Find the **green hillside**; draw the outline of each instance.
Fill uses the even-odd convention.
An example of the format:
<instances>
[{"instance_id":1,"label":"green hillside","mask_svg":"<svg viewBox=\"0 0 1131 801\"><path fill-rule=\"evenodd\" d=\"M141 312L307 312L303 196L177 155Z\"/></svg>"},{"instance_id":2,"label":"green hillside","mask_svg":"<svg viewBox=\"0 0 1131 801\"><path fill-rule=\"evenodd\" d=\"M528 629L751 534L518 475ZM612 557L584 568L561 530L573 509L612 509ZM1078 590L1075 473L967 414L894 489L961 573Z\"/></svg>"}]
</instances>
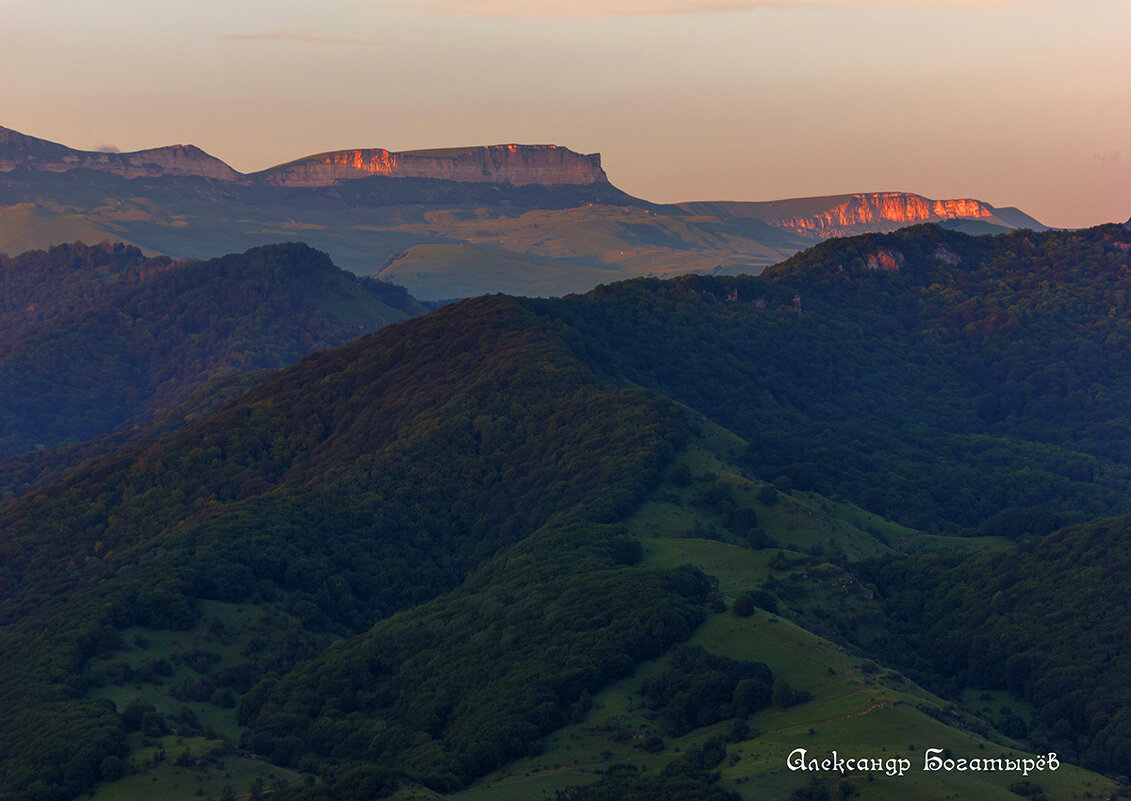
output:
<instances>
[{"instance_id":1,"label":"green hillside","mask_svg":"<svg viewBox=\"0 0 1131 801\"><path fill-rule=\"evenodd\" d=\"M496 584L504 604L516 601L492 573L509 568L515 588L543 576L563 559L587 566L594 586L577 600L591 603L597 587L612 581L625 593L620 612L606 606L607 624L580 630L595 665L538 667L538 648L527 657L553 686L596 689L605 674L620 675L687 634L700 617L705 580L692 571L626 571L633 554L628 540L606 524L633 507L680 432L674 413L641 394L596 384L587 369L526 325L527 315L509 300L457 305L344 349L315 354L247 394L239 403L157 445L137 447L86 466L66 480L3 506L3 603L4 740L13 745L5 790L18 795L39 780L40 793L75 792L97 780L106 756L126 756L126 724L99 702L76 699L112 675L79 672L88 658L135 647L115 632L131 626L196 632L200 599L278 604L301 624L297 641L281 630L267 633L252 659L233 666L226 687L272 697L272 671L312 656L337 636L366 631L375 621L461 586L448 604L482 623L478 607L489 599L469 589L481 580ZM552 727L558 706L529 720L529 676L517 667L499 677L498 700L514 696L492 737L470 718L463 724L479 732L442 739L443 748L475 748L436 766L457 780L512 755L517 735ZM438 746L391 746L390 766L420 770ZM359 647L343 653L379 675L404 663L393 651L375 662ZM305 749L321 754L313 741L298 749L291 726L275 761L300 761ZM254 716L262 737L272 738L273 720L245 699L240 716ZM376 714L396 695L371 697L362 708ZM404 718L405 736L435 724ZM406 648L419 636L415 625L398 632ZM624 636L630 623L642 633L636 641ZM648 609L635 606L641 596L655 599ZM557 631L548 619L539 637ZM161 667L148 672L164 685Z\"/></svg>"},{"instance_id":2,"label":"green hillside","mask_svg":"<svg viewBox=\"0 0 1131 801\"><path fill-rule=\"evenodd\" d=\"M394 257L375 276L398 285L411 286L416 297L438 300L467 297L484 294L486 288L507 294L527 296L550 296L570 291L584 292L596 285L612 280L618 274L610 269L565 263L547 258L540 258L502 248L480 247L464 244L417 245Z\"/></svg>"},{"instance_id":3,"label":"green hillside","mask_svg":"<svg viewBox=\"0 0 1131 801\"><path fill-rule=\"evenodd\" d=\"M1128 636L1130 621L1126 604L1112 601L1122 595L1120 582L1128 569L1127 543L1131 530L1131 518L1121 517L1070 527L1026 544L1024 554L941 555L919 560L897 560L875 566L873 576L887 598L885 612L890 625L881 642L871 643L874 652L900 655L899 661L934 685L962 690L990 688L1006 692L1032 706L1027 720L1016 713L1002 713L1003 722L1015 735L1053 744L1065 757L1114 773L1124 773L1131 755L1127 715Z\"/></svg>"},{"instance_id":4,"label":"green hillside","mask_svg":"<svg viewBox=\"0 0 1131 801\"><path fill-rule=\"evenodd\" d=\"M1122 694L1126 520L1096 520L1131 510L1126 314L1127 232L1119 227L982 237L929 227L825 243L756 277L639 278L563 299L476 298L379 330L341 348L315 352L161 439L129 442L0 507L0 799L261 797L285 801L373 799L745 799L1081 799L1113 796L1131 764ZM791 771L790 753L876 759L869 769ZM952 760L1033 760L1029 770L924 770L929 754Z\"/></svg>"},{"instance_id":5,"label":"green hillside","mask_svg":"<svg viewBox=\"0 0 1131 801\"><path fill-rule=\"evenodd\" d=\"M1131 429L1131 332L1125 315L1129 269L1125 230L1114 225L1081 232L1020 233L978 239L924 225L901 232L825 242L753 278L686 277L670 281L632 281L601 288L585 297L530 302L546 319L565 321L575 350L606 371L676 399L749 440L747 463L767 479L785 478L796 488L842 497L906 525L925 530L993 532L1005 510L1044 512L1046 532L1068 521L1126 510L1131 465L1125 441Z\"/></svg>"}]
</instances>

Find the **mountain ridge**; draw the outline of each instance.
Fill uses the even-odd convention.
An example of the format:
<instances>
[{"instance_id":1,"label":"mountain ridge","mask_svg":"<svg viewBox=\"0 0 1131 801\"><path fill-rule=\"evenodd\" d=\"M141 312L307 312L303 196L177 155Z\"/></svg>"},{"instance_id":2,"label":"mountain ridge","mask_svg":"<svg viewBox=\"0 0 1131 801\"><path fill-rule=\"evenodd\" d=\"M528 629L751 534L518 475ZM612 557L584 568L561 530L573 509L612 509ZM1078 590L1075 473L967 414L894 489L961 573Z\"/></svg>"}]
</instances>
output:
<instances>
[{"instance_id":1,"label":"mountain ridge","mask_svg":"<svg viewBox=\"0 0 1131 801\"><path fill-rule=\"evenodd\" d=\"M515 186L608 183L598 154L583 155L555 144L502 144L472 147L398 152L377 148L336 150L307 156L251 173L243 174L196 146L180 144L129 152L84 151L28 135L0 126L0 173L23 169L53 172L89 169L127 177L197 176L231 183L294 187L320 187L338 184L342 181L379 175L403 178L429 178L464 182L508 183Z\"/></svg>"},{"instance_id":2,"label":"mountain ridge","mask_svg":"<svg viewBox=\"0 0 1131 801\"><path fill-rule=\"evenodd\" d=\"M607 183L607 178L600 164L600 154L583 155L557 145L534 145L503 144L466 148L395 152L380 148L340 150L305 157L252 174L252 180L274 185L308 187L329 186L345 180L381 175L393 177L429 178L465 182L509 183L516 186Z\"/></svg>"},{"instance_id":3,"label":"mountain ridge","mask_svg":"<svg viewBox=\"0 0 1131 801\"><path fill-rule=\"evenodd\" d=\"M757 219L776 227L789 229L804 237L816 240L865 232L862 227L870 226L868 232L887 232L906 225L955 220L977 220L1007 228L1047 229L1042 223L1012 207L998 208L974 198L932 199L910 192L872 192L767 201L727 201L682 203L677 206L691 214L708 214L739 219Z\"/></svg>"},{"instance_id":4,"label":"mountain ridge","mask_svg":"<svg viewBox=\"0 0 1131 801\"><path fill-rule=\"evenodd\" d=\"M124 153L76 150L60 144L34 137L0 126L0 172L11 172L18 169L38 170L48 172L66 172L77 169L88 169L111 173L128 178L173 176L197 176L226 181L239 181L243 176L225 163L193 145L173 145Z\"/></svg>"},{"instance_id":5,"label":"mountain ridge","mask_svg":"<svg viewBox=\"0 0 1131 801\"><path fill-rule=\"evenodd\" d=\"M174 262L165 257L147 258L137 249L116 245L70 245L26 253L15 259L0 258L0 280L9 288L0 315L0 458L88 439L145 420L180 403L199 385L220 375L286 366L312 351L341 345L382 326L424 313L427 309L401 289L344 272L322 253L299 243L263 247L203 262Z\"/></svg>"},{"instance_id":6,"label":"mountain ridge","mask_svg":"<svg viewBox=\"0 0 1131 801\"><path fill-rule=\"evenodd\" d=\"M909 223L938 222L973 235L1000 233L1017 228L1045 229L1023 212L971 199L933 200L904 191L759 202L658 204L627 194L607 178L599 154L584 155L558 145L496 145L396 152L379 148L328 151L244 175L192 146L117 154L77 151L0 128L0 252L16 253L69 241L123 240L152 255L202 259L284 240L302 240L353 273L395 280L420 299L437 300L496 293L560 296L625 278L690 274L754 274L828 237L892 231ZM449 259L454 249L464 258Z\"/></svg>"}]
</instances>

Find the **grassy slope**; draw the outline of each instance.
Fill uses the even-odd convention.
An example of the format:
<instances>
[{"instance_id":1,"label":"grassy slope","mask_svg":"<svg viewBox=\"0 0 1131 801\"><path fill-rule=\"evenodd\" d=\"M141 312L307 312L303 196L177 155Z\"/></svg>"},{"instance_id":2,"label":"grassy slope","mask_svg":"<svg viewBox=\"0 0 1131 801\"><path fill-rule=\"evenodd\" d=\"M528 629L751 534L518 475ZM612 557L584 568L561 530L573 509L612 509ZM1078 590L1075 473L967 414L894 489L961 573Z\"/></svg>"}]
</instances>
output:
<instances>
[{"instance_id":1,"label":"grassy slope","mask_svg":"<svg viewBox=\"0 0 1131 801\"><path fill-rule=\"evenodd\" d=\"M248 798L252 783L261 783L266 791L278 783L290 785L303 782L301 775L259 759L225 754L217 756L215 761L204 761L196 765L196 759L223 745L220 741L197 738L184 738L171 735L161 738L161 746L140 749L135 758L141 761L151 760L163 751L165 757L158 763L149 765L145 770L99 788L89 797L95 801L150 801L154 799L195 799L222 798L225 787L231 787L240 798ZM175 761L187 748L192 755L194 764L185 766Z\"/></svg>"},{"instance_id":2,"label":"grassy slope","mask_svg":"<svg viewBox=\"0 0 1131 801\"><path fill-rule=\"evenodd\" d=\"M718 768L722 785L750 801L777 801L810 782L811 775L786 769L786 755L799 747L822 759L835 749L842 755L911 759L912 769L904 776L849 777L861 798L870 801L914 801L953 797L971 801L1019 798L1007 788L1022 778L1016 774L923 772L925 748L950 748L956 757L977 758L1020 755L1025 752L978 717L1005 702L1020 707L1014 699L970 697L961 709L843 646L796 624L790 617L815 621L813 607L866 613L870 607L867 587L847 586L835 576L814 582L816 571L801 567L777 572L777 579L788 585L788 575L805 573L811 592L793 609L783 602L777 615L760 610L743 619L728 610L711 615L688 642L718 655L765 662L777 676L785 676L795 689L811 692L813 700L786 710L767 708L747 720L755 738L727 746L728 758ZM559 790L596 781L611 763L633 763L647 773L658 773L682 752L729 728L729 720L675 738L665 737L665 749L655 755L633 745L632 736L656 731L655 714L639 691L645 681L665 669L666 657L641 666L634 675L599 693L587 717L546 737L542 754L515 762L449 798L453 801L517 801L552 797ZM720 593L729 604L738 594L761 587L773 571L768 564L779 549L752 550L733 543L686 537L697 518L706 527L717 523L688 501L703 480L730 482L739 496L752 498L763 483L746 479L726 459L740 452L741 440L708 423L701 438L680 456L699 480L685 489L666 482L629 522L630 530L644 541L647 564L665 568L690 563L718 579ZM934 537L907 530L854 507L807 495L783 497L772 507L756 504L760 521L789 557L801 557L804 549L833 541L849 554L865 556L891 549L1009 548L1005 540ZM1079 768L1062 766L1058 772L1029 776L1055 801L1107 796L1116 786L1109 780ZM397 794L402 801L436 797L416 787ZM835 798L840 776L821 774Z\"/></svg>"},{"instance_id":3,"label":"grassy slope","mask_svg":"<svg viewBox=\"0 0 1131 801\"><path fill-rule=\"evenodd\" d=\"M44 248L63 242L83 241L89 243L95 243L105 240L132 242L128 232L108 219L101 219L96 215L77 214L69 211L29 202L0 207L0 252L13 255L34 249ZM148 255L153 255L158 251L151 247L142 247Z\"/></svg>"},{"instance_id":4,"label":"grassy slope","mask_svg":"<svg viewBox=\"0 0 1131 801\"><path fill-rule=\"evenodd\" d=\"M761 661L813 700L785 710L767 708L748 719L754 738L728 746L728 759L719 766L722 785L748 799L783 799L810 779L785 768L786 754L800 746L821 757L830 751L880 757L907 756L914 764L908 776L860 778L859 798L916 801L948 796L975 800L1016 798L1006 789L1017 775L922 774L922 753L929 747L948 748L961 757L997 756L1015 746L966 709L959 709L834 641L837 625L863 626L874 607L867 588L853 582L842 569L806 554L811 549L833 543L851 557L915 548L1010 547L1002 541L925 537L850 506L809 494L783 495L771 506L756 500L763 483L747 477L730 463L746 443L704 420L698 437L677 459L691 471L691 483L664 482L627 522L631 532L643 540L647 567L666 568L690 563L717 578L719 591L728 607L740 593L765 586L772 575L780 614L761 611L742 619L728 610L715 613L695 632L689 643L730 658ZM87 664L88 698L109 698L120 708L138 697L173 715L187 707L215 737L178 737L176 731L145 744L138 733L131 735L130 776L100 787L94 797L103 801L156 797L177 801L220 795L226 785L244 794L254 781L295 783L304 777L231 749L200 765L178 766L175 760L187 747L195 758L240 737L234 709L207 701L176 699L168 691L190 680L209 680L254 654L280 649L302 628L285 611L285 597L270 604L203 602L194 645L217 656L204 667L189 667L184 633L133 628L121 632L128 648ZM654 754L634 746L634 736L660 731L640 685L666 668L666 657L642 665L633 675L600 692L586 717L544 737L542 753L512 763L449 798L470 801L552 798L556 791L597 780L611 763L632 763L655 775L681 753L728 729L730 720L664 740L664 750ZM715 510L695 504L703 489L723 482L741 504L753 506L776 546L761 551L743 547ZM1062 800L1109 792L1114 785L1094 774L1068 767L1036 778L1050 798ZM971 696L967 707L980 713L1015 700L995 696L991 702ZM170 662L170 673L141 678L145 665L161 659ZM418 786L397 793L400 800L441 798ZM135 675L123 682L112 679L115 663L126 663ZM793 565L775 570L770 563L780 550ZM697 528L719 539L687 536ZM166 757L155 762L159 741ZM834 792L839 777L827 777Z\"/></svg>"},{"instance_id":5,"label":"grassy slope","mask_svg":"<svg viewBox=\"0 0 1131 801\"><path fill-rule=\"evenodd\" d=\"M166 182L147 180L123 181L107 176L85 176L86 183L42 175L33 186L14 183L0 187L0 250L12 252L78 239L94 242L108 238L134 242L147 250L182 257L203 258L273 242L300 240L329 253L338 265L361 275L373 274L394 257L417 246L462 244L511 251L526 258L511 257L502 275L469 276L458 263L449 270L442 260L430 260L422 283L412 276L403 280L412 293L437 299L501 291L515 281L519 292L556 295L587 290L599 283L647 274L675 274L691 271L756 272L797 252L808 244L801 238L756 221L687 215L673 207L651 206L613 190L593 192L532 188L497 191L452 183L386 179L351 182L332 190L273 190L211 185L197 178ZM539 287L524 288L528 272L548 259L558 263L559 282L538 278Z\"/></svg>"},{"instance_id":6,"label":"grassy slope","mask_svg":"<svg viewBox=\"0 0 1131 801\"><path fill-rule=\"evenodd\" d=\"M374 461L387 456L393 466L410 463L405 454L412 454L412 466L439 483L422 486L409 482L418 495L402 496L397 507L387 504L379 535L366 530L363 555L355 548L341 555L352 566L380 550L386 540L402 531L406 538L414 535L416 526L432 526L430 519L421 520L421 511L434 506L440 514L449 514L461 491L455 488L477 486L475 475L486 471L486 459L494 472L482 479L535 498L534 482L538 482L537 498L544 508L517 511L513 498L496 493L481 502L458 503L455 515L466 509L467 521L447 523L448 518L433 527L440 537L448 531L472 548L480 541L465 534L482 517L482 530L499 532L502 519L513 526L522 526L523 514L550 515L554 510L551 499L565 492L571 497L588 485L590 496L583 508L596 514L622 496L611 490L620 484L614 469L632 477L645 476L644 463L617 457L623 453L661 453L666 446L661 432L676 436L676 422L654 402L627 391L596 389L582 367L566 359L536 334L524 331L515 320L522 313L508 300L488 299L463 305L464 323L457 332L443 326L463 312L453 309L439 311L396 332L378 333L368 340L334 352L314 355L289 372L275 377L275 383L205 422L162 443L162 452L171 455L206 429L223 438L230 452L225 458L216 447L213 457L244 475L248 460L301 459L301 465L288 460L288 470L305 471L307 479L300 490L279 487L272 495L275 501L293 491L310 498L310 486L326 480L323 475L333 469L335 480L343 483L357 463L379 477L388 476L393 470ZM302 640L322 637L301 631L278 612L278 605L289 600L276 587L267 598L260 596L258 609L199 603L202 619L183 620L185 631L145 633L136 627L124 630L124 649L113 636L92 647L114 653L103 659L95 649L81 679L77 675L67 688L90 688L86 699L106 699L118 707L141 695L161 710L177 713L183 705L216 735L239 735L230 703L212 702L210 693L194 692L191 703L170 694L171 687L183 687L186 679L201 683L207 678L221 688L223 684L216 675L237 665L251 654L263 656L264 665L285 674L293 663L325 650L326 642L303 645ZM102 532L90 545L93 550L88 559L76 555L74 565L77 570L79 558L97 577L88 582L104 593L122 585L109 573L96 572L120 559L122 568L118 578L131 573L136 577L150 570L175 569L176 555L201 555L198 539L194 547L179 551L181 535L196 537L198 532L177 524L187 516L155 502L144 513L146 530L138 551L130 552L128 522L116 518L110 530ZM44 626L27 638L29 645L21 657L17 643L22 632L0 631L12 646L0 649L14 675L41 676L47 671L40 666L53 660L62 666L46 680L62 677L68 667L62 664L73 652L45 653L55 632ZM216 520L218 528L204 538L220 547L239 547L240 539L254 532L254 524L248 525L248 503L241 500L230 510L235 517L225 524L219 503L209 504L214 513L196 518ZM378 489L360 499L340 491L341 483L325 490L334 503L312 504L325 514L310 528L341 525L337 513L339 507L359 511L367 501L371 508L380 501L373 499L380 490L379 478L371 481ZM155 481L179 484L179 475L208 476L236 497L247 498L230 477L221 478L217 466L180 469L164 465L152 467ZM293 427L321 423L311 417L321 413L336 424L334 431L320 438L318 447L298 446L284 454L281 449L282 443L296 442ZM6 535L25 525L33 551L43 543L43 522L54 515L34 510L26 514L17 512L5 521ZM442 591L452 579L450 572L427 584L437 557L421 555L418 562L423 577L409 588L420 594ZM551 482L540 474L540 465L525 462L528 450L556 452L561 457ZM476 408L474 424L479 426L489 454L480 458L479 443L469 432L462 445L451 440L459 435L458 425L473 431L471 418L456 415L463 408ZM508 404L511 397L531 398L530 409L499 407L506 416L507 432L491 429L494 404ZM219 659L202 667L189 667L189 658L182 653L187 644L215 653ZM262 433L270 429L280 439L277 446L264 448L260 437L243 438L242 424ZM11 617L30 628L38 621L28 620L35 615L47 616L46 604L28 601L28 609L35 607L34 615L13 612ZM125 468L127 455L101 462L99 470L146 469L141 462L129 462L133 468ZM549 564L540 566L561 585L568 585L577 575ZM200 556L211 576L218 565L232 566L239 559ZM81 502L72 507L61 502L53 509L63 516L89 509L94 503ZM250 545L245 552L251 559L259 559L274 543L267 541ZM21 691L33 707L44 694L43 682ZM53 581L58 572L50 565L54 556L38 551L47 579ZM558 532L559 546L553 553L560 556L576 538L568 532ZM101 475L88 474L87 490L96 495L104 489ZM76 523L60 543L67 552L75 547L74 531L85 531ZM528 569L533 559L520 559L504 568L514 574ZM406 348L416 350L430 367L425 369L403 355ZM293 558L298 570L322 570L322 565L310 566L301 553ZM28 566L26 593L36 591L36 566ZM508 466L497 462L497 453L516 453L517 464ZM100 610L87 608L75 620L85 626ZM455 466L446 480L431 461L430 453L446 467ZM255 593L238 593L228 596L212 594L206 596L256 601ZM548 430L557 431L562 441L548 444L541 439ZM295 544L310 558L317 548L310 542ZM148 771L139 753L129 755L138 770ZM105 486L120 487L132 481L123 474ZM656 598L656 604L642 604L644 612L664 607L665 599ZM697 622L702 599L687 604ZM64 593L55 582L51 593L61 606ZM281 511L288 519L300 517L292 510L300 504L296 497L294 506ZM527 420L539 433L522 434L522 420ZM630 610L640 597L626 597L620 606ZM402 529L392 518L402 510L407 522ZM637 410L644 414L653 431L633 417ZM84 708L107 711L106 705L88 701ZM274 624L258 619L271 610L277 618ZM488 542L480 550L487 555L501 544ZM204 490L193 479L186 483L192 493ZM237 441L255 448L254 452L238 452ZM305 387L318 380L319 393L305 392ZM152 620L128 617L129 622L152 625ZM470 587L464 595L476 600L478 587ZM85 598L77 592L71 607L79 607ZM485 556L468 552L467 565ZM204 458L202 448L192 448L192 458ZM162 488L156 488L149 498L166 497ZM501 584L484 575L493 592ZM606 466L597 470L589 469L596 458ZM656 580L653 595L667 592ZM536 404L554 404L552 414ZM166 669L152 664L164 659L170 664ZM393 561L406 549L398 548L388 561ZM348 571L332 566L336 578ZM70 633L62 630L55 641L61 642ZM470 454L466 463L457 456L466 450ZM168 497L176 499L183 495L178 488ZM644 450L644 442L655 444L656 450ZM604 530L592 533L589 539L598 540ZM552 635L555 627L549 622L543 628ZM611 564L611 557L601 557L600 565ZM274 656L276 650L288 658L289 663ZM51 505L46 493L35 497ZM388 611L365 612L379 618ZM66 709L77 708L68 695ZM12 542L21 543L18 533L12 533ZM23 596L3 599L22 603ZM16 720L11 728L23 736ZM611 403L610 414L604 414L605 403ZM410 605L398 595L396 604ZM507 476L504 482L495 482L499 474ZM239 586L247 587L251 580L245 578ZM438 680L452 675L437 672ZM474 407L473 398L486 399ZM454 399L452 385L461 391ZM563 507L579 501L566 499ZM162 526L163 521L172 523L166 531ZM10 696L15 693L14 684L8 687ZM552 598L562 595L554 587ZM13 503L38 503L27 499ZM367 567L366 576L377 572ZM177 798L168 792L160 797ZM73 750L74 738L66 742ZM82 664L84 658L68 664ZM373 592L386 592L381 586Z\"/></svg>"},{"instance_id":7,"label":"grassy slope","mask_svg":"<svg viewBox=\"0 0 1131 801\"><path fill-rule=\"evenodd\" d=\"M219 798L228 785L244 797L255 780L261 780L267 789L279 781L291 784L303 781L302 775L249 754L233 752L229 742L237 741L242 731L236 720L236 710L205 701L179 700L169 695L169 688L183 685L186 680L207 678L224 669L241 663L250 652L263 650L265 641L281 639L280 632L297 631L301 626L277 604L262 605L199 601L202 614L195 647L221 657L202 672L192 669L182 655L186 643L183 632L132 627L121 632L129 646L125 652L94 659L87 665L86 675L94 684L86 696L111 699L120 711L136 698L151 703L161 713L174 716L187 707L204 726L214 731L211 737L180 736L174 731L158 738L146 739L139 733L130 734L129 776L99 787L92 797L97 801L130 801L156 798L175 799ZM136 673L148 663L163 659L171 663L172 673L143 680ZM130 680L119 683L105 678L108 669L125 662L136 674ZM187 748L194 764L183 765L176 762ZM200 759L215 751L215 759Z\"/></svg>"},{"instance_id":8,"label":"grassy slope","mask_svg":"<svg viewBox=\"0 0 1131 801\"><path fill-rule=\"evenodd\" d=\"M502 248L480 247L464 244L426 244L413 247L389 263L376 274L379 278L401 285L413 287L414 296L427 300L433 300L476 295L489 291L526 296L547 296L569 291L584 292L596 285L611 280L609 271L594 267L564 263L520 253Z\"/></svg>"}]
</instances>

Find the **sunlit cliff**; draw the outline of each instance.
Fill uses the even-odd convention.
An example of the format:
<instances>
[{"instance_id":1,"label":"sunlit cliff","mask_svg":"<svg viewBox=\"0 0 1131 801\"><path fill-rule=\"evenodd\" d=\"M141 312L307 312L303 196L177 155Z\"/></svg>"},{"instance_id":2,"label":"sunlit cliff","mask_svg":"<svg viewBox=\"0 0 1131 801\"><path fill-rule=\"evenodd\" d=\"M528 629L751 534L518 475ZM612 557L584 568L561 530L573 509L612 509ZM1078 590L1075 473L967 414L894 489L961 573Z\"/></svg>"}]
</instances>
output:
<instances>
[{"instance_id":1,"label":"sunlit cliff","mask_svg":"<svg viewBox=\"0 0 1131 801\"><path fill-rule=\"evenodd\" d=\"M888 222L904 225L921 222L945 220L960 218L987 218L993 216L993 212L980 202L972 199L932 200L916 195L901 193L854 194L847 200L817 214L784 216L776 220L766 220L780 226L813 231L821 233L829 229Z\"/></svg>"},{"instance_id":2,"label":"sunlit cliff","mask_svg":"<svg viewBox=\"0 0 1131 801\"><path fill-rule=\"evenodd\" d=\"M608 182L598 154L581 154L557 145L526 145L514 144L398 152L378 148L342 150L306 157L246 176L193 145L178 145L131 152L111 152L78 150L0 127L0 173L22 169L51 173L61 173L83 168L127 177L196 176L230 182L296 187L325 187L346 180L378 176L524 185L585 185Z\"/></svg>"},{"instance_id":3,"label":"sunlit cliff","mask_svg":"<svg viewBox=\"0 0 1131 801\"><path fill-rule=\"evenodd\" d=\"M380 149L346 150L315 155L273 168L254 175L257 180L275 185L298 186L327 186L343 180L380 175L404 178L424 178L471 182L508 183L514 185L543 184L588 184L607 181L598 154L583 155L557 145L522 145L510 144L443 150L396 152Z\"/></svg>"},{"instance_id":4,"label":"sunlit cliff","mask_svg":"<svg viewBox=\"0 0 1131 801\"><path fill-rule=\"evenodd\" d=\"M1040 223L1015 209L1000 209L978 200L970 199L933 200L914 194L898 192L883 192L794 199L764 202L698 202L681 204L681 208L694 215L713 215L725 218L756 219L779 228L788 229L813 240L872 231L888 231L911 224L957 220L978 220L1005 228L1026 227L1044 229Z\"/></svg>"}]
</instances>

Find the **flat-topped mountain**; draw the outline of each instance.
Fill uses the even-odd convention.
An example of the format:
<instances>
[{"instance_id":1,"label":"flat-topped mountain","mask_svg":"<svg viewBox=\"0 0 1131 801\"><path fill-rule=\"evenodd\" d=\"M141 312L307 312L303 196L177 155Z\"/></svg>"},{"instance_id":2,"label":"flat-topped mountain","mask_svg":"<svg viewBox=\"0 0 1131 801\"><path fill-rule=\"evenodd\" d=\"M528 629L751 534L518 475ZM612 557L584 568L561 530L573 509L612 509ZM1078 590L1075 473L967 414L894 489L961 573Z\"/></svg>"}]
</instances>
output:
<instances>
[{"instance_id":1,"label":"flat-topped mountain","mask_svg":"<svg viewBox=\"0 0 1131 801\"><path fill-rule=\"evenodd\" d=\"M517 186L531 185L588 184L608 181L597 154L584 155L556 145L529 145L508 144L476 147L396 152L380 149L340 150L307 157L254 174L252 178L260 182L283 186L317 187L331 185L343 180L379 176L436 179L476 183L507 183Z\"/></svg>"},{"instance_id":2,"label":"flat-topped mountain","mask_svg":"<svg viewBox=\"0 0 1131 801\"><path fill-rule=\"evenodd\" d=\"M757 219L776 227L785 228L807 238L818 239L869 232L883 232L918 223L971 220L1003 228L1028 228L1044 231L1044 226L1035 219L1012 207L998 209L985 202L969 198L936 200L905 192L879 192L815 197L763 202L696 202L679 204L688 213L739 219Z\"/></svg>"},{"instance_id":3,"label":"flat-topped mountain","mask_svg":"<svg viewBox=\"0 0 1131 801\"><path fill-rule=\"evenodd\" d=\"M194 145L176 145L124 153L77 150L0 126L0 173L21 169L57 173L80 169L102 171L127 178L177 176L198 176L221 181L291 187L325 187L346 180L378 176L431 179L473 183L499 183L515 185L583 185L608 181L597 154L582 155L559 145L504 144L487 146L395 152L379 148L342 150L312 155L245 176Z\"/></svg>"}]
</instances>

